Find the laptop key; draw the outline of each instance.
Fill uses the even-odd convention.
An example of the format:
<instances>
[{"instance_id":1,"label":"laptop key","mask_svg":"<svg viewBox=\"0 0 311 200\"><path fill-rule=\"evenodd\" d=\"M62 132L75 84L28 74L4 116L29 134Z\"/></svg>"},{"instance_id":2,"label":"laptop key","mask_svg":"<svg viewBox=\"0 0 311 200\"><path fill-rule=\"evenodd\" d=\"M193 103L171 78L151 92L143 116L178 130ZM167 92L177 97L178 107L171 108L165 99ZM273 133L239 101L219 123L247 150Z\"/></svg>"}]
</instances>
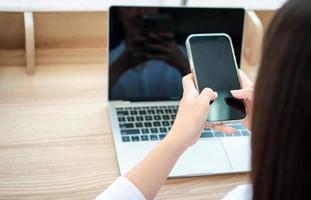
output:
<instances>
[{"instance_id":1,"label":"laptop key","mask_svg":"<svg viewBox=\"0 0 311 200\"><path fill-rule=\"evenodd\" d=\"M162 121L162 125L165 126L170 126L170 123L167 121Z\"/></svg>"},{"instance_id":2,"label":"laptop key","mask_svg":"<svg viewBox=\"0 0 311 200\"><path fill-rule=\"evenodd\" d=\"M218 132L213 133L215 134L215 137L224 137L224 133L220 132L216 131Z\"/></svg>"},{"instance_id":3,"label":"laptop key","mask_svg":"<svg viewBox=\"0 0 311 200\"><path fill-rule=\"evenodd\" d=\"M144 120L142 116L136 116L136 120L139 121L143 121Z\"/></svg>"},{"instance_id":4,"label":"laptop key","mask_svg":"<svg viewBox=\"0 0 311 200\"><path fill-rule=\"evenodd\" d=\"M173 112L169 109L165 109L165 113L170 114Z\"/></svg>"},{"instance_id":5,"label":"laptop key","mask_svg":"<svg viewBox=\"0 0 311 200\"><path fill-rule=\"evenodd\" d=\"M127 135L140 134L140 133L139 129L121 129L121 135Z\"/></svg>"},{"instance_id":6,"label":"laptop key","mask_svg":"<svg viewBox=\"0 0 311 200\"><path fill-rule=\"evenodd\" d=\"M242 132L241 130L242 135L245 136L250 136L250 132L248 131L243 130Z\"/></svg>"},{"instance_id":7,"label":"laptop key","mask_svg":"<svg viewBox=\"0 0 311 200\"><path fill-rule=\"evenodd\" d=\"M160 130L161 133L167 133L167 128L163 127L161 127Z\"/></svg>"},{"instance_id":8,"label":"laptop key","mask_svg":"<svg viewBox=\"0 0 311 200\"><path fill-rule=\"evenodd\" d=\"M117 111L117 115L129 115L128 111Z\"/></svg>"},{"instance_id":9,"label":"laptop key","mask_svg":"<svg viewBox=\"0 0 311 200\"><path fill-rule=\"evenodd\" d=\"M146 135L142 135L141 137L140 135L141 141L148 141L149 139L150 138Z\"/></svg>"},{"instance_id":10,"label":"laptop key","mask_svg":"<svg viewBox=\"0 0 311 200\"><path fill-rule=\"evenodd\" d=\"M127 119L130 123L131 122L135 121L135 118L133 117L127 117Z\"/></svg>"},{"instance_id":11,"label":"laptop key","mask_svg":"<svg viewBox=\"0 0 311 200\"><path fill-rule=\"evenodd\" d=\"M202 132L200 137L203 138L210 138L214 137L212 132L208 131L210 132Z\"/></svg>"},{"instance_id":12,"label":"laptop key","mask_svg":"<svg viewBox=\"0 0 311 200\"><path fill-rule=\"evenodd\" d=\"M152 123L150 122L145 122L144 125L146 127L152 127Z\"/></svg>"},{"instance_id":13,"label":"laptop key","mask_svg":"<svg viewBox=\"0 0 311 200\"><path fill-rule=\"evenodd\" d=\"M130 137L128 136L123 136L122 139L123 142L130 142Z\"/></svg>"},{"instance_id":14,"label":"laptop key","mask_svg":"<svg viewBox=\"0 0 311 200\"><path fill-rule=\"evenodd\" d=\"M163 120L169 120L171 118L167 115L164 115L162 116Z\"/></svg>"},{"instance_id":15,"label":"laptop key","mask_svg":"<svg viewBox=\"0 0 311 200\"><path fill-rule=\"evenodd\" d=\"M153 122L153 125L157 127L161 126L161 123L159 122Z\"/></svg>"},{"instance_id":16,"label":"laptop key","mask_svg":"<svg viewBox=\"0 0 311 200\"><path fill-rule=\"evenodd\" d=\"M129 112L131 113L129 114L133 115L137 115L138 114L136 110L133 110Z\"/></svg>"},{"instance_id":17,"label":"laptop key","mask_svg":"<svg viewBox=\"0 0 311 200\"><path fill-rule=\"evenodd\" d=\"M176 117L176 115L171 115L171 119L174 120Z\"/></svg>"},{"instance_id":18,"label":"laptop key","mask_svg":"<svg viewBox=\"0 0 311 200\"><path fill-rule=\"evenodd\" d=\"M160 140L165 139L163 138L167 135L165 134L160 134L159 137Z\"/></svg>"},{"instance_id":19,"label":"laptop key","mask_svg":"<svg viewBox=\"0 0 311 200\"><path fill-rule=\"evenodd\" d=\"M241 133L238 131L236 131L232 134L234 134L234 136L241 136Z\"/></svg>"},{"instance_id":20,"label":"laptop key","mask_svg":"<svg viewBox=\"0 0 311 200\"><path fill-rule=\"evenodd\" d=\"M157 109L156 112L158 114L163 114L164 113L163 110L159 109Z\"/></svg>"},{"instance_id":21,"label":"laptop key","mask_svg":"<svg viewBox=\"0 0 311 200\"><path fill-rule=\"evenodd\" d=\"M126 118L125 120L125 117L118 117L118 121L121 122L125 122Z\"/></svg>"},{"instance_id":22,"label":"laptop key","mask_svg":"<svg viewBox=\"0 0 311 200\"><path fill-rule=\"evenodd\" d=\"M146 113L146 111L144 110L140 110L139 113L141 115L145 115Z\"/></svg>"},{"instance_id":23,"label":"laptop key","mask_svg":"<svg viewBox=\"0 0 311 200\"><path fill-rule=\"evenodd\" d=\"M156 135L150 135L150 140L151 140L153 141L158 140L158 136Z\"/></svg>"},{"instance_id":24,"label":"laptop key","mask_svg":"<svg viewBox=\"0 0 311 200\"><path fill-rule=\"evenodd\" d=\"M237 123L235 124L230 124L229 126L235 129L245 129L245 128L241 123Z\"/></svg>"},{"instance_id":25,"label":"laptop key","mask_svg":"<svg viewBox=\"0 0 311 200\"><path fill-rule=\"evenodd\" d=\"M158 128L151 128L151 133L158 133Z\"/></svg>"},{"instance_id":26,"label":"laptop key","mask_svg":"<svg viewBox=\"0 0 311 200\"><path fill-rule=\"evenodd\" d=\"M135 125L138 129L139 128L143 127L143 123L139 122L135 123Z\"/></svg>"},{"instance_id":27,"label":"laptop key","mask_svg":"<svg viewBox=\"0 0 311 200\"><path fill-rule=\"evenodd\" d=\"M119 125L121 129L126 128L134 128L134 124L132 123L123 123L119 124Z\"/></svg>"},{"instance_id":28,"label":"laptop key","mask_svg":"<svg viewBox=\"0 0 311 200\"><path fill-rule=\"evenodd\" d=\"M149 133L149 129L145 128L146 129L141 129L141 132L144 134L148 134Z\"/></svg>"},{"instance_id":29,"label":"laptop key","mask_svg":"<svg viewBox=\"0 0 311 200\"><path fill-rule=\"evenodd\" d=\"M152 116L145 116L145 120L148 121L152 120Z\"/></svg>"},{"instance_id":30,"label":"laptop key","mask_svg":"<svg viewBox=\"0 0 311 200\"><path fill-rule=\"evenodd\" d=\"M140 141L140 140L139 136L132 136L131 139L133 142Z\"/></svg>"},{"instance_id":31,"label":"laptop key","mask_svg":"<svg viewBox=\"0 0 311 200\"><path fill-rule=\"evenodd\" d=\"M147 110L148 114L155 114L155 110L148 110L148 112Z\"/></svg>"},{"instance_id":32,"label":"laptop key","mask_svg":"<svg viewBox=\"0 0 311 200\"><path fill-rule=\"evenodd\" d=\"M155 115L154 118L154 120L158 120L156 121L161 120L161 116L159 115Z\"/></svg>"}]
</instances>

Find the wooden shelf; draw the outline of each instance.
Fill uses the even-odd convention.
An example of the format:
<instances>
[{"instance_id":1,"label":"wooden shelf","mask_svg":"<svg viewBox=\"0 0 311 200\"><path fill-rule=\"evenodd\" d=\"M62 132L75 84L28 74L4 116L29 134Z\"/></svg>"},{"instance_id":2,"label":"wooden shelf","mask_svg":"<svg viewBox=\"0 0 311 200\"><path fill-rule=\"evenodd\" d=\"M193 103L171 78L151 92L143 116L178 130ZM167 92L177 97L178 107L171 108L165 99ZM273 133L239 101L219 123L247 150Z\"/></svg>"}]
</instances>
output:
<instances>
[{"instance_id":1,"label":"wooden shelf","mask_svg":"<svg viewBox=\"0 0 311 200\"><path fill-rule=\"evenodd\" d=\"M98 11L94 12L85 10L81 12L75 7L75 12L60 10L66 8L65 4L56 12L0 12L0 30L6 30L0 36L0 65L20 65L25 66L28 73L33 74L35 70L34 65L38 64L50 62L62 64L62 62L82 63L100 61L97 57L91 54L107 48L107 11ZM275 12L270 11L257 11L256 13L260 18L263 24L264 30ZM0 4L9 6L13 9L14 2L20 2L15 0ZM55 54L55 59L46 59L49 53ZM83 57L75 57L77 52L84 52ZM63 49L67 49L65 55L57 54ZM72 59L67 59L71 53ZM32 0L35 3L40 1L38 0ZM73 1L64 1L68 3ZM41 1L46 2L46 0L40 0ZM55 2L61 2L57 0ZM24 5L18 5L22 7ZM28 9L26 7L24 11ZM48 8L42 8L43 10ZM103 60L106 58L103 56Z\"/></svg>"},{"instance_id":2,"label":"wooden shelf","mask_svg":"<svg viewBox=\"0 0 311 200\"><path fill-rule=\"evenodd\" d=\"M107 44L107 12L87 12L82 12L6 12L0 12L0 30L6 30L0 37L0 65L19 65L26 66L27 73L32 74L35 72L35 64L45 63L49 61L54 61L51 63L57 63L61 64L63 62L68 63L67 59L71 56L70 63L84 63L89 62L94 63L94 60L98 60L96 56L99 52L106 48ZM53 59L46 59L49 52L56 57ZM82 52L85 56L79 57L74 56ZM102 60L105 60L105 56L102 54ZM63 48L67 51L62 51Z\"/></svg>"}]
</instances>

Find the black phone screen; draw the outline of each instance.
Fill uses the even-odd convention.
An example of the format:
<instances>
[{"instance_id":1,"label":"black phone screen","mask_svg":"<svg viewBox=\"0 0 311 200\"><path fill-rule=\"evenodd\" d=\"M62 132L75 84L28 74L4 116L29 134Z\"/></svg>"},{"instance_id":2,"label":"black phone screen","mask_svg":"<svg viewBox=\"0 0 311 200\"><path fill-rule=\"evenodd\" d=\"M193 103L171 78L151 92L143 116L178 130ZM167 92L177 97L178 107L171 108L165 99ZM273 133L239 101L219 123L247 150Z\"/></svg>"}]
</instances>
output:
<instances>
[{"instance_id":1,"label":"black phone screen","mask_svg":"<svg viewBox=\"0 0 311 200\"><path fill-rule=\"evenodd\" d=\"M194 66L198 88L200 92L206 87L209 87L218 93L218 98L211 104L208 117L208 121L213 122L224 121L239 120L244 118L246 114L244 104L242 100L234 99L230 91L241 88L236 68L236 63L231 42L229 36L223 35L203 36L194 36L189 39L193 64Z\"/></svg>"}]
</instances>

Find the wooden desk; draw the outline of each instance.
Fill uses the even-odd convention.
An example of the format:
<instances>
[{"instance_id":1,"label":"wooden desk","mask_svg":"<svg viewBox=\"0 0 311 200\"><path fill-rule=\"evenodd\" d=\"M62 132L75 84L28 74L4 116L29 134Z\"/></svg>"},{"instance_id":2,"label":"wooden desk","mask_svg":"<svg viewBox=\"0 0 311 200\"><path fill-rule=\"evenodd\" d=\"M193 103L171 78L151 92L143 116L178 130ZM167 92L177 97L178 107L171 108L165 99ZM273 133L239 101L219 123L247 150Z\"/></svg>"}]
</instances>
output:
<instances>
[{"instance_id":1,"label":"wooden desk","mask_svg":"<svg viewBox=\"0 0 311 200\"><path fill-rule=\"evenodd\" d=\"M33 76L26 75L23 66L0 66L0 199L8 200L15 199L93 199L109 185L119 175L107 110L107 75L104 57L105 50L93 50L92 55L96 55L92 64L39 64L36 72ZM248 182L248 174L233 175L211 176L191 178L178 178L167 180L156 199L219 199L237 185ZM37 52L44 57L42 62L49 60L55 62L56 51ZM62 60L73 60L72 53L66 57L69 50L58 50L59 55L63 55ZM85 54L85 50L74 52L75 57L81 59Z\"/></svg>"}]
</instances>

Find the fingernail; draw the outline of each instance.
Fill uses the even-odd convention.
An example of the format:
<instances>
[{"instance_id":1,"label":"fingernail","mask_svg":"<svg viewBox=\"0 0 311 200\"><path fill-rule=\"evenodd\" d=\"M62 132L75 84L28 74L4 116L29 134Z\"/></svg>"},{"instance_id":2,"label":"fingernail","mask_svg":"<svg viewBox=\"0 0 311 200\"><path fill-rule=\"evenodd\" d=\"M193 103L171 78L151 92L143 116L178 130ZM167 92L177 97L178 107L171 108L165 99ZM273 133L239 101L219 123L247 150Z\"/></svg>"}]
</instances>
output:
<instances>
[{"instance_id":1,"label":"fingernail","mask_svg":"<svg viewBox=\"0 0 311 200\"><path fill-rule=\"evenodd\" d=\"M236 90L231 90L231 93L234 94L238 93L238 91Z\"/></svg>"}]
</instances>

